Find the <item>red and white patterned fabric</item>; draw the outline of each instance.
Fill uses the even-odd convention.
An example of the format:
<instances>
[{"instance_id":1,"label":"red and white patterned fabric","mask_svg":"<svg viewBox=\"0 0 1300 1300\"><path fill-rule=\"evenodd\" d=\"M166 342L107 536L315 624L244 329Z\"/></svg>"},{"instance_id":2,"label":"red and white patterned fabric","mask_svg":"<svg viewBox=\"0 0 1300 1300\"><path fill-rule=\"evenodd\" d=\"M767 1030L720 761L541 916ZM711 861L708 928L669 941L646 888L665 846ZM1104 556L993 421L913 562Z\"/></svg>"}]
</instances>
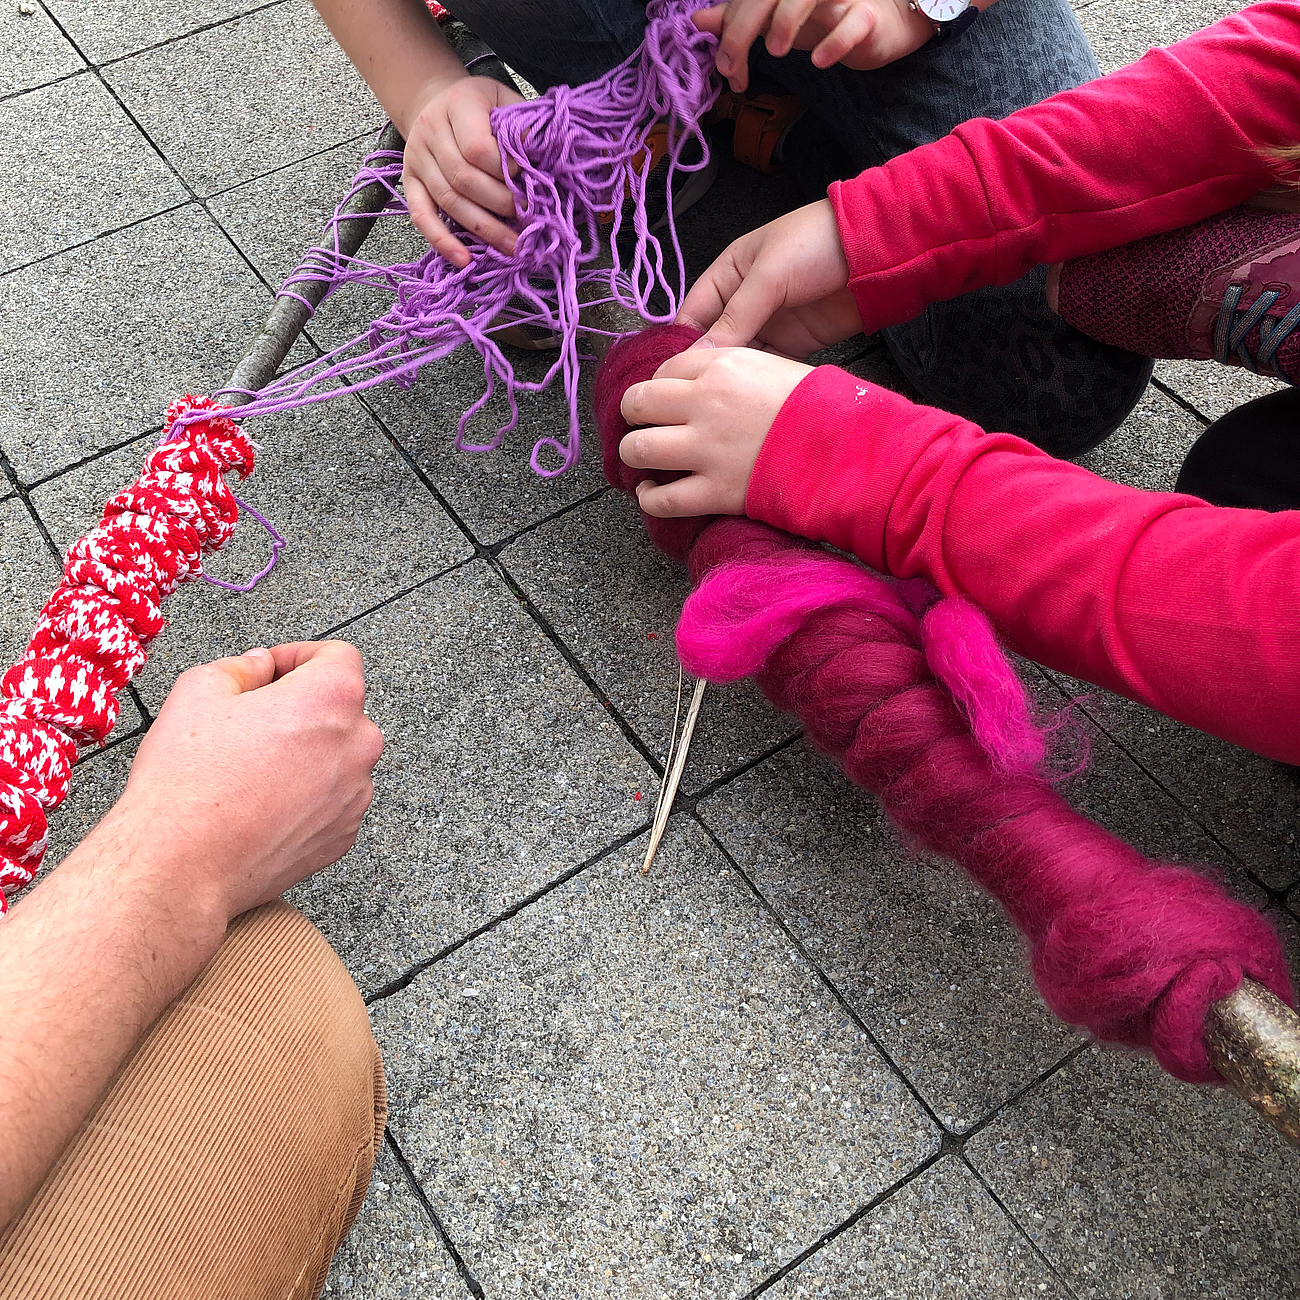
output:
<instances>
[{"instance_id":1,"label":"red and white patterned fabric","mask_svg":"<svg viewBox=\"0 0 1300 1300\"><path fill-rule=\"evenodd\" d=\"M254 469L253 443L210 398L188 395L168 407L164 440L181 413L193 410L213 411L213 417L190 424L172 441L164 441L149 455L139 479L108 501L99 526L68 548L63 580L42 611L25 655L0 678L0 916L7 910L7 897L32 882L48 841L45 811L59 805L66 792L78 745L104 741L118 716L117 692L145 666L147 646L164 626L160 603L181 582L202 575L202 555L220 549L233 535L239 507L223 476L232 469L243 479Z\"/></svg>"}]
</instances>

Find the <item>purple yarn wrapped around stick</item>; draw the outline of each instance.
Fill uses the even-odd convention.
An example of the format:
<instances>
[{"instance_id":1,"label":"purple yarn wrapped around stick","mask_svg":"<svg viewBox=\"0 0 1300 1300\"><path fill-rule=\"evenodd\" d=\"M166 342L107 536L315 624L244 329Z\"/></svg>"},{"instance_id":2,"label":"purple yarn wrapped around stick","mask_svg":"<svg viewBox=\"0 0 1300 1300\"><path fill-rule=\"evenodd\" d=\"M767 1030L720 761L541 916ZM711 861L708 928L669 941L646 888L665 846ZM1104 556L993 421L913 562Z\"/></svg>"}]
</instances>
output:
<instances>
[{"instance_id":1,"label":"purple yarn wrapped around stick","mask_svg":"<svg viewBox=\"0 0 1300 1300\"><path fill-rule=\"evenodd\" d=\"M456 447L463 450L494 450L519 421L517 393L542 390L561 377L570 408L568 436L540 438L529 462L536 473L549 478L574 466L581 452L577 410L579 302L615 301L654 322L672 319L685 292L685 271L670 205L674 174L706 166L709 153L698 123L719 93L713 67L717 39L698 30L690 19L702 0L650 0L645 38L639 50L599 80L578 87L558 86L537 99L492 110L492 123L520 218L515 253L506 255L453 226L472 256L466 268L455 267L431 249L417 261L385 267L337 251L338 209L330 222L336 249L314 248L280 289L294 297L293 284L324 280L330 294L344 284L364 284L393 293L394 303L365 333L269 383L240 408L240 419L285 411L390 381L409 388L418 370L469 342L484 360L485 390L458 421ZM539 381L520 380L492 332L515 323L545 326L561 340L555 361ZM674 284L664 247L649 229L646 215L647 135L660 120L668 123L668 236L676 266ZM397 189L403 164L400 152L370 154L349 195L379 180L392 194L383 215L405 215L407 208ZM471 441L467 428L501 384L510 407L507 419L487 441ZM635 245L626 268L621 264L617 240L627 196L631 196ZM680 159L689 139L698 140L704 158L688 167ZM668 299L667 313L655 313L649 300L657 288ZM613 247L613 266L596 266L607 243ZM600 227L600 216L612 217L612 227Z\"/></svg>"}]
</instances>

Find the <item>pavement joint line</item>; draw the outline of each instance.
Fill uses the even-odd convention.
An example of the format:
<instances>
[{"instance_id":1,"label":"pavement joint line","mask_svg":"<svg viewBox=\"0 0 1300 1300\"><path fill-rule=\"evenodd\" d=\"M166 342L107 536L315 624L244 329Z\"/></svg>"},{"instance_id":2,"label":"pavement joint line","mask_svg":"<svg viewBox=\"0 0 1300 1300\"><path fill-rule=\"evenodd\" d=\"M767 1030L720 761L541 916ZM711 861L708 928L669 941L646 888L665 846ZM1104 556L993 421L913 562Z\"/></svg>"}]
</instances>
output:
<instances>
[{"instance_id":1,"label":"pavement joint line","mask_svg":"<svg viewBox=\"0 0 1300 1300\"><path fill-rule=\"evenodd\" d=\"M937 1154L944 1149L944 1139L947 1134L960 1139L939 1118L934 1109L859 1013L851 1005L819 963L811 955L755 881L730 852L719 836L697 811L691 817L747 887L760 907L765 911L809 970L830 994L895 1076L904 1086L933 1125L938 1136Z\"/></svg>"},{"instance_id":2,"label":"pavement joint line","mask_svg":"<svg viewBox=\"0 0 1300 1300\"><path fill-rule=\"evenodd\" d=\"M65 255L87 247L99 241L135 228L161 217L174 214L194 203L202 209L202 203L195 197L190 197L117 226L107 228L85 238L60 247L23 262L0 269L0 280Z\"/></svg>"},{"instance_id":3,"label":"pavement joint line","mask_svg":"<svg viewBox=\"0 0 1300 1300\"><path fill-rule=\"evenodd\" d=\"M333 151L347 147L369 139L377 139L379 133L370 128L353 136L299 158L279 164L255 176L240 180L222 189L214 191L207 196L209 200L230 195L242 188L298 166L303 163L318 159ZM268 5L262 8L269 8L274 6ZM284 0L275 0L278 4Z\"/></svg>"},{"instance_id":4,"label":"pavement joint line","mask_svg":"<svg viewBox=\"0 0 1300 1300\"><path fill-rule=\"evenodd\" d=\"M1017 1216L1008 1206L983 1175L963 1152L957 1157L982 1187L1026 1244L1068 1296L1078 1298L1078 1293L1070 1281L1057 1267L1030 1235Z\"/></svg>"},{"instance_id":5,"label":"pavement joint line","mask_svg":"<svg viewBox=\"0 0 1300 1300\"><path fill-rule=\"evenodd\" d=\"M30 491L21 480L4 450L0 447L0 472L9 482L15 495L19 497L32 521L58 565L61 573L64 561L63 553L57 545L31 500Z\"/></svg>"},{"instance_id":6,"label":"pavement joint line","mask_svg":"<svg viewBox=\"0 0 1300 1300\"><path fill-rule=\"evenodd\" d=\"M1203 426L1208 427L1213 421L1203 413L1191 402L1162 380L1153 376L1149 386L1154 388L1198 420Z\"/></svg>"},{"instance_id":7,"label":"pavement joint line","mask_svg":"<svg viewBox=\"0 0 1300 1300\"><path fill-rule=\"evenodd\" d=\"M162 434L163 425L157 424L147 429L129 436L121 441L96 450L79 459L30 482L26 487L33 491L50 483L68 474L92 464L101 459L123 450L135 443Z\"/></svg>"},{"instance_id":8,"label":"pavement joint line","mask_svg":"<svg viewBox=\"0 0 1300 1300\"><path fill-rule=\"evenodd\" d=\"M758 754L741 762L712 780L696 791L678 794L677 807L693 812L699 803L719 792L729 785L785 750L794 746L804 738L804 731L800 728L791 735L774 743Z\"/></svg>"},{"instance_id":9,"label":"pavement joint line","mask_svg":"<svg viewBox=\"0 0 1300 1300\"><path fill-rule=\"evenodd\" d=\"M233 13L200 25L186 31L106 60L102 63L96 64L87 59L88 64L96 71L182 42L202 33L232 24L253 15L286 4L289 0L266 0L265 3L255 4L248 9ZM85 59L85 53L78 49L78 53Z\"/></svg>"},{"instance_id":10,"label":"pavement joint line","mask_svg":"<svg viewBox=\"0 0 1300 1300\"><path fill-rule=\"evenodd\" d=\"M0 104L6 103L27 94L43 90L67 81L90 74L92 70L88 65L70 72L58 75L38 84L24 87L0 95Z\"/></svg>"},{"instance_id":11,"label":"pavement joint line","mask_svg":"<svg viewBox=\"0 0 1300 1300\"><path fill-rule=\"evenodd\" d=\"M416 581L385 597L365 610L353 614L323 630L319 639L333 639L341 632L347 630L363 620L459 570L466 568L481 557L470 555Z\"/></svg>"},{"instance_id":12,"label":"pavement joint line","mask_svg":"<svg viewBox=\"0 0 1300 1300\"><path fill-rule=\"evenodd\" d=\"M646 761L656 777L663 777L663 765L643 740L575 653L563 640L548 620L505 566L499 557L487 556L487 561L498 573L523 610L528 614L617 725L628 741Z\"/></svg>"},{"instance_id":13,"label":"pavement joint line","mask_svg":"<svg viewBox=\"0 0 1300 1300\"><path fill-rule=\"evenodd\" d=\"M614 490L605 483L572 502L559 507L551 513L530 523L523 525L514 532L484 546L485 553L494 558L506 548L547 524L557 521L585 506L610 494Z\"/></svg>"},{"instance_id":14,"label":"pavement joint line","mask_svg":"<svg viewBox=\"0 0 1300 1300\"><path fill-rule=\"evenodd\" d=\"M467 1289L476 1300L486 1300L486 1292L469 1269L426 1194L406 1156L389 1127L385 1126L385 1140L393 1154L411 1191L429 1218Z\"/></svg>"},{"instance_id":15,"label":"pavement joint line","mask_svg":"<svg viewBox=\"0 0 1300 1300\"><path fill-rule=\"evenodd\" d=\"M1187 805L1177 792L1170 789L1122 739L1111 732L1100 718L1088 709L1087 696L1071 698L1066 691L1044 667L1034 664L1035 668L1046 682L1065 700L1076 708L1105 736L1150 780L1228 857L1255 886L1275 901L1285 902L1286 896L1296 883L1294 878L1285 886L1270 886L1259 877L1254 869Z\"/></svg>"},{"instance_id":16,"label":"pavement joint line","mask_svg":"<svg viewBox=\"0 0 1300 1300\"><path fill-rule=\"evenodd\" d=\"M899 1179L849 1215L845 1220L828 1231L747 1293L744 1300L755 1300L831 1242L860 1222L878 1207L891 1199L913 1181L942 1160L949 1158L948 1153L940 1149L925 1158Z\"/></svg>"},{"instance_id":17,"label":"pavement joint line","mask_svg":"<svg viewBox=\"0 0 1300 1300\"><path fill-rule=\"evenodd\" d=\"M97 760L114 749L131 740L141 738L148 729L148 721L143 725L138 726L120 736L114 736L100 745L88 747L77 755L74 765L74 769L80 768Z\"/></svg>"},{"instance_id":18,"label":"pavement joint line","mask_svg":"<svg viewBox=\"0 0 1300 1300\"><path fill-rule=\"evenodd\" d=\"M616 838L595 853L519 900L508 908L426 958L420 959L387 983L364 997L365 1005L371 1006L405 990L414 980L433 966L522 912L532 905L628 845L649 831L651 823L647 821Z\"/></svg>"}]
</instances>

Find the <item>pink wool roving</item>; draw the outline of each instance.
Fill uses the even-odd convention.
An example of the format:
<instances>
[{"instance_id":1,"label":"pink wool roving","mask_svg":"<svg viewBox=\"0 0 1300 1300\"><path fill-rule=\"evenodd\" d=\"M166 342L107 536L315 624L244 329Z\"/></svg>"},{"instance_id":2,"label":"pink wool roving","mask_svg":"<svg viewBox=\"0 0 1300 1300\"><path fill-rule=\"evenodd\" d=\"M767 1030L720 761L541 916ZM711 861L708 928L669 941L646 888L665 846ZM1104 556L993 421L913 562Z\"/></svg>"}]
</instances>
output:
<instances>
[{"instance_id":1,"label":"pink wool roving","mask_svg":"<svg viewBox=\"0 0 1300 1300\"><path fill-rule=\"evenodd\" d=\"M1189 868L1153 862L1070 808L1041 772L1043 742L1033 726L1023 688L995 644L988 623L974 606L883 577L767 526L738 518L646 522L664 549L688 556L695 589L685 604L676 639L686 670L718 682L751 676L774 704L800 718L810 742L839 761L852 782L879 796L891 818L913 841L953 859L1000 903L1029 944L1033 973L1047 1006L1103 1041L1149 1050L1169 1073L1191 1082L1216 1081L1202 1038L1206 1011L1249 975L1294 1006L1291 984L1277 935L1255 910L1229 897L1218 883ZM670 341L685 347L694 334L647 331L612 348L598 387L598 413L610 482L628 491L644 474L617 463L617 445L627 430L617 403L628 384L653 376Z\"/></svg>"}]
</instances>

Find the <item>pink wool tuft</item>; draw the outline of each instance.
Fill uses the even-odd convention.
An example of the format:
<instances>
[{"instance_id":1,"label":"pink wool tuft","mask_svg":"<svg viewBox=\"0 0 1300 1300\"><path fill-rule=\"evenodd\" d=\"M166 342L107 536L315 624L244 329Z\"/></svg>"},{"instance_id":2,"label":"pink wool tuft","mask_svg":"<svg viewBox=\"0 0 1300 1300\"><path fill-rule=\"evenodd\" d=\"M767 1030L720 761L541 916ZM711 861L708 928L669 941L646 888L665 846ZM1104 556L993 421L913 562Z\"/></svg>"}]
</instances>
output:
<instances>
[{"instance_id":1,"label":"pink wool tuft","mask_svg":"<svg viewBox=\"0 0 1300 1300\"><path fill-rule=\"evenodd\" d=\"M1038 772L1043 743L1030 721L1024 693L978 611L963 601L938 600L918 585L895 583L759 523L726 518L677 522L671 531L646 524L671 554L687 550L696 590L687 601L678 631L678 649L688 671L717 681L752 676L773 703L799 717L811 742L840 761L851 781L878 795L897 826L924 846L953 858L1000 903L1029 943L1033 973L1046 1003L1056 1014L1107 1041L1150 1050L1172 1075L1195 1083L1216 1081L1202 1038L1205 1013L1249 975L1293 1005L1292 988L1277 936L1263 917L1190 868L1154 863L1071 809ZM616 412L625 386L653 375L670 340L649 334L620 344L616 370L603 373L601 416L608 478L626 491L641 475L615 459L626 426Z\"/></svg>"}]
</instances>

